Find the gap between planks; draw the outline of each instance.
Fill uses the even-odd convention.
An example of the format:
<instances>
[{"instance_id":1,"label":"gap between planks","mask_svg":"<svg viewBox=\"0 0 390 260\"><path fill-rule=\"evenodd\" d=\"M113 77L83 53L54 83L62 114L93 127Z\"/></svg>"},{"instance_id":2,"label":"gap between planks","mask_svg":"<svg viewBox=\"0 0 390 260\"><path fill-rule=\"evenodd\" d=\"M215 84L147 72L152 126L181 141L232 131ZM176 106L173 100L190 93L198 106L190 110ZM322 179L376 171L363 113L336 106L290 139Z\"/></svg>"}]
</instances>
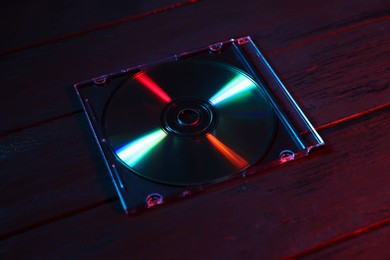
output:
<instances>
[{"instance_id":1,"label":"gap between planks","mask_svg":"<svg viewBox=\"0 0 390 260\"><path fill-rule=\"evenodd\" d=\"M309 248L305 250L289 256L284 259L298 259L320 251L333 246L354 238L358 237L365 234L385 227L389 225L390 225L390 218L386 218L386 219L370 225L366 227L358 229L352 232L336 238L332 240L325 242L313 247Z\"/></svg>"},{"instance_id":2,"label":"gap between planks","mask_svg":"<svg viewBox=\"0 0 390 260\"><path fill-rule=\"evenodd\" d=\"M0 131L0 137L8 136L9 135L25 130L29 128L35 127L48 123L64 118L75 115L81 112L83 112L83 110L78 110L71 112L60 115L46 119L47 120L40 121L36 123L30 124L19 128L11 129L13 130Z\"/></svg>"},{"instance_id":3,"label":"gap between planks","mask_svg":"<svg viewBox=\"0 0 390 260\"><path fill-rule=\"evenodd\" d=\"M169 6L163 7L142 13L134 15L114 21L109 22L90 28L63 35L31 44L12 49L9 50L2 53L0 53L0 57L4 57L21 52L39 47L56 43L63 41L82 35L101 30L131 21L138 20L145 17L165 12L191 4L197 3L200 0L188 0L188 1L176 3Z\"/></svg>"},{"instance_id":4,"label":"gap between planks","mask_svg":"<svg viewBox=\"0 0 390 260\"><path fill-rule=\"evenodd\" d=\"M141 18L142 17L163 12L186 5L198 2L200 0L192 0L172 5L141 14L136 15L113 22L108 23L94 28L70 34L71 36L62 36L50 40L44 41L44 44L34 44L28 46L34 46L19 50L21 51L57 42L83 34L99 30L116 25ZM287 51L320 40L353 30L378 22L390 19L390 15L386 15L374 19L370 19L353 25L349 26L312 38L296 43L290 45L286 47L268 52L268 56ZM47 123L82 112L82 110L77 110L75 111L52 117L48 119L16 128L3 131L0 131L0 137L11 135L11 134L22 131L29 128L38 126ZM379 109L385 108L390 104L385 104L358 113L320 126L317 130L324 128L330 127L336 123L334 122L350 120L349 118L359 117L368 113L374 112ZM1 58L3 54L0 54Z\"/></svg>"},{"instance_id":5,"label":"gap between planks","mask_svg":"<svg viewBox=\"0 0 390 260\"><path fill-rule=\"evenodd\" d=\"M47 219L28 226L14 231L6 234L4 236L0 236L0 239L7 238L13 236L13 235L22 233L40 226L49 224L61 219L86 211L104 204L108 202L117 200L116 196L110 198L104 202L98 202L91 205L87 206ZM325 129L362 117L389 107L390 103L388 103L383 105L372 108L343 118L329 123L324 124L316 128L319 131ZM73 112L68 113L54 117L48 119L40 122L16 129L2 133L0 133L0 136L8 135L16 132L21 131L27 128L34 127L55 121L59 119L75 115L83 111L82 110L78 110ZM328 37L336 35L334 32L329 34L324 34ZM325 38L327 38L322 36L314 38L318 40ZM301 45L294 44L290 46L297 47ZM282 51L287 51L293 48L286 48ZM362 26L366 25L370 23L361 23L361 27ZM338 30L340 32L344 32L348 30ZM350 30L358 28L354 27ZM312 42L311 40L306 43Z\"/></svg>"},{"instance_id":6,"label":"gap between planks","mask_svg":"<svg viewBox=\"0 0 390 260\"><path fill-rule=\"evenodd\" d=\"M100 206L118 200L115 196L105 201L96 203L92 205L78 209L40 222L20 230L19 234L43 225L47 225L61 219L64 219ZM295 44L293 44L283 49L272 51L270 54L278 53L301 46L308 43L326 38L350 30L379 21L386 20L390 17L386 16L377 19L373 19L371 23L367 21L353 26L349 26L339 30ZM316 129L320 131L324 129L348 122L357 118L363 117L381 110L388 108L390 104L388 103L381 106L375 107L332 122L317 127ZM385 225L388 225L390 220L387 220L377 223L359 231L348 234L324 244L320 245L320 249L328 247L335 243L339 243L351 238L358 236L379 228ZM43 124L82 112L80 109L76 111L72 112L48 119L35 124L33 124L7 132L7 135L17 131ZM306 255L315 250L319 247L316 247L290 257L297 257ZM10 236L17 235L18 234L14 234Z\"/></svg>"},{"instance_id":7,"label":"gap between planks","mask_svg":"<svg viewBox=\"0 0 390 260\"><path fill-rule=\"evenodd\" d=\"M76 209L69 212L52 217L27 226L4 234L0 236L0 240L4 240L18 235L38 228L76 215L104 205L109 204L118 200L118 196L115 196L103 201L97 202L93 204ZM360 229L356 231L317 246L309 249L288 257L288 259L291 259L307 255L313 252L327 248L334 244L343 242L344 241L350 239L381 227L390 224L390 219L386 219L386 220L373 224L368 227ZM368 117L372 114L385 110L390 107L390 103L384 105L358 113L336 121L329 123L323 125L316 128L317 131L325 130L325 129L339 125L364 117ZM76 113L82 112L81 110Z\"/></svg>"},{"instance_id":8,"label":"gap between planks","mask_svg":"<svg viewBox=\"0 0 390 260\"><path fill-rule=\"evenodd\" d=\"M369 19L362 22L339 29L319 36L312 38L307 39L305 40L280 49L277 49L269 52L269 56L270 55L286 51L290 49L293 49L304 45L310 43L327 38L331 37L335 35L353 30L378 22L388 20L390 19L390 15L387 15L379 17L373 19Z\"/></svg>"},{"instance_id":9,"label":"gap between planks","mask_svg":"<svg viewBox=\"0 0 390 260\"><path fill-rule=\"evenodd\" d=\"M257 18L257 12L252 12L238 25L234 22L226 23L217 17L235 13L232 9L237 0L229 0L228 10L219 10L216 2L203 2L171 12L167 12L132 22L112 27L108 29L29 51L4 59L4 68L6 75L4 84L8 86L2 91L11 97L5 99L2 110L5 118L2 122L3 126L1 130L6 132L81 108L79 102L69 86L77 81L128 67L128 64L147 64L158 57L165 57L171 53L176 53L201 46L237 35L251 34L258 39L267 39L261 47L267 50L282 48L305 38L312 38L316 35L321 35L371 18L384 16L382 3L377 3L371 8L360 2L358 9L347 13L332 14L333 5L339 5L336 1L326 9L323 18L313 18L313 10L317 10L318 5L310 4L304 16L296 16L297 11L295 8L292 16L287 12L284 16L286 20L279 20L281 13L274 11L262 18ZM302 56L306 63L311 63L311 69L299 66L303 74L308 74L308 83L319 77L329 84L341 79L340 73L328 71L324 74L321 70L323 66L313 66L313 62L324 60L325 69L329 67L328 55L333 54L326 46L333 46L338 40L343 41L342 45L336 46L339 55L331 57L338 61L333 64L345 73L339 56L343 56L340 52L347 44L352 44L357 48L362 49L362 44L370 44L372 36L372 44L377 45L387 41L382 32L387 24L382 22L333 37L282 53L281 56L296 56L300 49L308 48L311 53ZM352 63L345 64L346 68L355 67L363 73L357 73L358 81L365 84L350 86L339 91L350 98L370 87L384 88L384 79L365 82L365 76L374 75L378 65L384 68L384 60L379 59L387 51L384 44L371 52L360 50L363 64L367 61L375 63L371 68L364 70L352 48L348 49L347 57ZM165 21L159 33L170 35L171 28L182 15L189 17L190 13L201 14L216 10L218 14L204 16L214 22L209 32L190 19L180 26L177 37L166 39L169 46L154 45L154 35L148 45L135 41L130 41L133 37L142 39L151 34L146 31L153 30L153 24ZM134 55L130 54L113 57L105 49L114 50L123 46L143 50L152 48L153 50ZM200 40L204 43L192 44L197 36L189 35L186 27L203 35L219 30L213 40ZM383 94L377 99L371 96L362 103L363 108L356 110L361 111L372 107L371 101L379 100L380 104L385 103ZM299 91L308 89L305 78L291 77ZM141 32L130 30L127 38L120 41L114 40L119 32L135 28L141 28ZM109 42L96 41L96 45L86 47L84 44L101 36L108 36ZM30 95L29 81L39 84L34 95ZM50 63L73 68L65 70L65 74L58 71L60 67L54 66ZM332 95L324 89L318 93L318 97ZM284 67L283 63L278 65L278 57L272 57L276 63L275 68ZM242 28L254 28L251 33L243 33ZM342 113L339 118L355 113L356 111ZM306 25L306 19L314 19L314 24ZM287 22L290 18L297 22L295 26ZM348 41L349 34L356 39L352 42ZM344 5L349 0L343 0L342 9L349 7ZM17 106L18 102L25 103L24 108ZM315 106L308 101L307 105L310 109ZM20 93L15 92L14 85L18 86ZM315 125L334 120L330 118ZM45 55L37 55L45 48ZM272 4L268 8L275 9L276 5ZM314 61L308 57L315 54ZM267 19L268 23L263 23L261 19ZM320 44L322 48L316 48L316 43ZM184 48L190 42L192 47ZM33 67L42 64L38 70ZM63 91L69 98L63 98ZM359 38L360 33L368 34ZM248 11L247 8L235 12ZM133 28L134 23L141 25ZM75 54L78 58L69 58ZM250 19L253 14L256 20ZM275 30L281 32L275 35ZM84 53L78 56L76 52ZM55 77L58 72L61 77ZM150 29L144 30L141 27L145 27ZM259 28L256 23L262 24ZM20 71L20 76L15 72ZM291 75L287 70L287 76ZM319 106L325 105L320 102Z\"/></svg>"},{"instance_id":10,"label":"gap between planks","mask_svg":"<svg viewBox=\"0 0 390 260\"><path fill-rule=\"evenodd\" d=\"M41 46L48 45L56 43L70 39L78 36L101 30L131 21L137 20L148 16L164 12L199 2L199 0L191 0L183 2L178 3L165 7L159 8L154 10L131 16L114 21L102 24L95 27L67 34L20 47L16 48L0 53L0 57L4 57L21 52L32 49L37 48ZM373 19L369 19L359 23L336 30L326 34L305 40L280 49L277 49L269 52L269 56L270 55L286 51L287 50L299 47L309 43L333 36L338 34L360 28L360 27L372 24L378 22L390 19L390 15L385 15Z\"/></svg>"}]
</instances>

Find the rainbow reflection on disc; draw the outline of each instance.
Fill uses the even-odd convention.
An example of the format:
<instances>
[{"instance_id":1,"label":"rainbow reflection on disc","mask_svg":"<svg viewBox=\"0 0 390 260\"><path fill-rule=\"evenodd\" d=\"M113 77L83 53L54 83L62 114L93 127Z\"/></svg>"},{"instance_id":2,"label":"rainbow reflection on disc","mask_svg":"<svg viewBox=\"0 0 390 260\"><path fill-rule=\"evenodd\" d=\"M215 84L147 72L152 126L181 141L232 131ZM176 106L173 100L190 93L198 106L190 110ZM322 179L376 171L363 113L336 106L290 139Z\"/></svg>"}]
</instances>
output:
<instances>
[{"instance_id":1,"label":"rainbow reflection on disc","mask_svg":"<svg viewBox=\"0 0 390 260\"><path fill-rule=\"evenodd\" d=\"M111 96L105 108L103 121L104 129L110 147L119 160L134 173L146 179L165 184L183 186L200 185L220 181L236 174L250 166L264 154L271 143L274 131L275 120L273 111L261 87L242 71L226 64L206 61L186 60L162 64L136 74L121 85Z\"/></svg>"}]
</instances>

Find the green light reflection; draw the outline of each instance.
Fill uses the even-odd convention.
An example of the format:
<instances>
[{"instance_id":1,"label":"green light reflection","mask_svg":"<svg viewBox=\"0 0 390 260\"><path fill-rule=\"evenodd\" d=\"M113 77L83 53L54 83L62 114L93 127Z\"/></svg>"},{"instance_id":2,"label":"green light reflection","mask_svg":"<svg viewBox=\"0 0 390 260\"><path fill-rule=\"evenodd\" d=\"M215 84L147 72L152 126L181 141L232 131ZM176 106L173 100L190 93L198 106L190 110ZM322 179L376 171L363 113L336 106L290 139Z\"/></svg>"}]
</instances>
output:
<instances>
[{"instance_id":1,"label":"green light reflection","mask_svg":"<svg viewBox=\"0 0 390 260\"><path fill-rule=\"evenodd\" d=\"M123 161L128 165L132 167L137 164L140 160L146 156L148 152L152 149L159 143L163 140L166 135L166 133L160 129L155 131L134 141L120 148L115 150L115 151L119 158Z\"/></svg>"},{"instance_id":2,"label":"green light reflection","mask_svg":"<svg viewBox=\"0 0 390 260\"><path fill-rule=\"evenodd\" d=\"M218 91L214 96L210 98L210 102L216 105L222 102L224 102L231 99L232 98L239 98L246 94L250 94L247 92L257 86L249 79L243 76L239 75L229 82Z\"/></svg>"}]
</instances>

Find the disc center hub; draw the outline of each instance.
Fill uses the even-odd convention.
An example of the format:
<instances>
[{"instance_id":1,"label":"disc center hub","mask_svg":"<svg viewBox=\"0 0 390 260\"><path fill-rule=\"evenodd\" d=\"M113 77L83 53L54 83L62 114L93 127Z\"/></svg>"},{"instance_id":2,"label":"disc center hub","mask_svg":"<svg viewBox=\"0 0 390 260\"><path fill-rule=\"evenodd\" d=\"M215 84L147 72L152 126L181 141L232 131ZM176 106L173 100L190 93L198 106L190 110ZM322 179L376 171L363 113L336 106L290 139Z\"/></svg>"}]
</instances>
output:
<instances>
[{"instance_id":1,"label":"disc center hub","mask_svg":"<svg viewBox=\"0 0 390 260\"><path fill-rule=\"evenodd\" d=\"M173 100L165 106L161 113L161 118L162 128L168 133L180 137L194 137L206 134L215 128L217 121L217 116L215 108L207 101L196 98L187 97L185 98L180 98Z\"/></svg>"},{"instance_id":2,"label":"disc center hub","mask_svg":"<svg viewBox=\"0 0 390 260\"><path fill-rule=\"evenodd\" d=\"M177 120L180 125L187 126L192 126L197 125L200 121L200 111L191 108L187 108L180 111L177 116Z\"/></svg>"}]
</instances>

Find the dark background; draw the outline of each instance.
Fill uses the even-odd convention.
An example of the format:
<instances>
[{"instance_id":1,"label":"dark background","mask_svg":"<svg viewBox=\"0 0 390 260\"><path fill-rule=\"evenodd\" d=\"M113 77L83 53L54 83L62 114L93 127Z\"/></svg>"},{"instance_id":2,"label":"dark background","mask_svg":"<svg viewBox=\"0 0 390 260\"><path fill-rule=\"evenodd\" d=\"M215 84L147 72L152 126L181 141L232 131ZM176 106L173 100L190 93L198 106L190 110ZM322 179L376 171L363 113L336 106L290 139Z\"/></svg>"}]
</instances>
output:
<instances>
[{"instance_id":1,"label":"dark background","mask_svg":"<svg viewBox=\"0 0 390 260\"><path fill-rule=\"evenodd\" d=\"M390 70L389 2L380 0L276 1L201 0L177 3L180 0L122 1L43 0L31 1L2 1L0 53L0 193L1 197L0 256L4 258L27 257L104 257L113 256L123 258L231 258L252 259L306 256L310 258L325 257L389 258L390 224L390 128L389 112L390 94L389 82ZM197 196L131 217L125 216L73 89L73 83L125 68L147 63L181 52L202 47L212 43L248 34L264 52L312 123L326 142L326 147L302 159L264 171L241 182L233 182Z\"/></svg>"}]
</instances>

